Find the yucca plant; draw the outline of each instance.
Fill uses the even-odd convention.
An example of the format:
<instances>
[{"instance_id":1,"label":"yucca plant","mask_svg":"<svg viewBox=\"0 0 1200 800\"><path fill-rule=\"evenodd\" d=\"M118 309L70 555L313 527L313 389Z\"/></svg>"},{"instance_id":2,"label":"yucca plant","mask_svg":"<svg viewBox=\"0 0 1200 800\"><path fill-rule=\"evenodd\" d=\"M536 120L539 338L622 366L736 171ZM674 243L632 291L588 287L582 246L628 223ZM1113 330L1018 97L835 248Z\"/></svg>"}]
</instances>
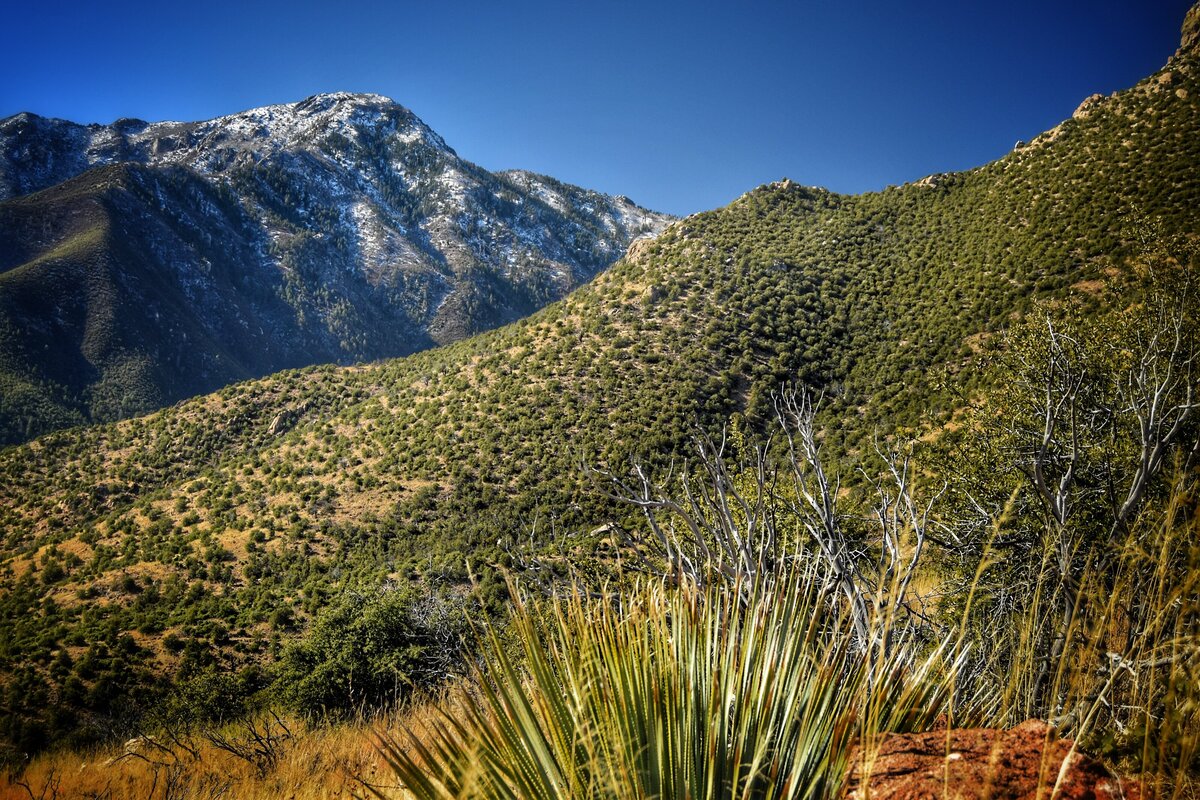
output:
<instances>
[{"instance_id":1,"label":"yucca plant","mask_svg":"<svg viewBox=\"0 0 1200 800\"><path fill-rule=\"evenodd\" d=\"M787 572L744 591L715 580L704 588L648 582L621 593L589 597L577 592L547 601L517 603L512 619L515 656L492 627L484 632L487 653L472 695L427 730L380 737L383 754L405 787L417 798L614 798L745 798L814 798L835 796L846 774L851 745L881 730L922 729L947 708L953 670L942 649L920 659L903 643L873 657L854 648L851 619L832 610L820 588L825 584L811 570Z\"/></svg>"}]
</instances>

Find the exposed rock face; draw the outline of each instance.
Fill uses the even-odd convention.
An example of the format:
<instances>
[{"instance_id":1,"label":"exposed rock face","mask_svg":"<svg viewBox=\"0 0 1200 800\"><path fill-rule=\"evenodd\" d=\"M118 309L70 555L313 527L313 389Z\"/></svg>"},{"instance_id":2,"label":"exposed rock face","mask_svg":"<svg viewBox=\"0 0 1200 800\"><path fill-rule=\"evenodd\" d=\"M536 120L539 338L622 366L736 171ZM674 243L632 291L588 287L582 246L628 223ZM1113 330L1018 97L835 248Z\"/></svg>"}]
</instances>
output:
<instances>
[{"instance_id":1,"label":"exposed rock face","mask_svg":"<svg viewBox=\"0 0 1200 800\"><path fill-rule=\"evenodd\" d=\"M1082 101L1073 114L1073 118L1077 119L1085 117L1102 104L1105 98L1100 94L1093 94Z\"/></svg>"},{"instance_id":2,"label":"exposed rock face","mask_svg":"<svg viewBox=\"0 0 1200 800\"><path fill-rule=\"evenodd\" d=\"M1200 41L1200 3L1196 3L1189 11L1186 15L1182 27L1180 49L1184 51L1195 48Z\"/></svg>"},{"instance_id":3,"label":"exposed rock face","mask_svg":"<svg viewBox=\"0 0 1200 800\"><path fill-rule=\"evenodd\" d=\"M1039 720L1030 720L1010 730L982 729L955 729L916 734L888 734L880 744L865 785L862 750L856 752L846 796L847 800L906 800L913 798L975 798L993 800L1033 800L1053 797L1057 800L1137 800L1142 796L1138 784L1116 777L1099 762L1073 749L1073 741L1056 738L1047 724Z\"/></svg>"}]
</instances>

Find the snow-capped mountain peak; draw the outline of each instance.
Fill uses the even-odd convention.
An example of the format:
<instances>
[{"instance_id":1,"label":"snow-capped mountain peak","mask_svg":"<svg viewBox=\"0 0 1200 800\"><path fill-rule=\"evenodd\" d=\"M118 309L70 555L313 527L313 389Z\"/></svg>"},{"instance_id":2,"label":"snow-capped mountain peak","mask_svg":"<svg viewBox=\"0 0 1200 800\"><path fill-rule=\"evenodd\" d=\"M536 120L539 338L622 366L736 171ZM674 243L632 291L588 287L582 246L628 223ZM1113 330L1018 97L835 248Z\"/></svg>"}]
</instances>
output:
<instances>
[{"instance_id":1,"label":"snow-capped mountain peak","mask_svg":"<svg viewBox=\"0 0 1200 800\"><path fill-rule=\"evenodd\" d=\"M130 118L90 126L23 113L0 121L0 214L14 215L0 235L17 262L0 264L0 271L36 262L39 254L69 252L91 260L83 271L112 270L110 299L129 291L129 310L113 315L113 326L133 325L138 313L156 313L133 333L86 339L107 344L83 357L91 364L124 363L127 346L184 309L189 318L154 335L157 355L135 355L156 374L172 375L172 369L158 362L162 353L189 352L189 360L172 354L181 384L206 392L229 380L302 364L398 356L510 321L568 293L621 256L634 239L657 234L671 220L630 202L521 170L494 174L463 159L410 110L381 95L337 92L248 110L198 122L147 122ZM53 352L81 336L32 317L8 325L31 336L19 352ZM64 383L56 396L77 396L85 406L91 390L84 377L49 380L31 366L33 383ZM64 248L83 218L105 233L95 248ZM169 300L145 294L149 285L179 296ZM266 331L274 331L284 344L265 347ZM174 382L156 396L178 400ZM78 360L79 353L57 353L58 361ZM15 204L1 201L48 190ZM104 418L87 408L85 418Z\"/></svg>"}]
</instances>

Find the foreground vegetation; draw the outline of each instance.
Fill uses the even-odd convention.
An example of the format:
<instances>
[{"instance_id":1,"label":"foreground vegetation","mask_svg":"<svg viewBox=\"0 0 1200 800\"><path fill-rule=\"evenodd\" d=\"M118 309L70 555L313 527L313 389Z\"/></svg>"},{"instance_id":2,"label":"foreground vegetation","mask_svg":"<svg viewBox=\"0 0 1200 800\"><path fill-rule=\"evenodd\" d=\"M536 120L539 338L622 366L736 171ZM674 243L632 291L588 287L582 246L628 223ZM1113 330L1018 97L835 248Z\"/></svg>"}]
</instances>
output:
<instances>
[{"instance_id":1,"label":"foreground vegetation","mask_svg":"<svg viewBox=\"0 0 1200 800\"><path fill-rule=\"evenodd\" d=\"M147 737L89 755L43 755L0 790L0 797L377 797L459 798L838 797L854 757L869 763L880 731L925 731L943 714L951 726L1004 725L1046 710L1030 692L1039 671L1043 614L1053 603L1032 603L998 628L980 629L970 622L991 599L983 565L965 602L943 609L957 620L935 632L914 612L925 595L899 592L898 574L871 600L867 640L862 639L822 551L811 549L800 534L775 560L762 547L758 581L731 576L713 561L703 583L643 578L619 593L568 591L552 598L513 587L518 601L510 625L480 628L485 656L470 680L431 705L413 705L397 717L330 727L264 713L215 727L172 719ZM1176 482L1165 506L1141 515L1108 566L1094 563L1079 575L1078 614L1051 683L1050 694L1076 717L1057 724L1159 798L1193 797L1200 777L1200 690L1191 674L1200 643L1200 524L1193 491ZM1127 635L1128 612L1134 605L1154 623L1132 642ZM1048 576L1030 595L1049 597L1055 581ZM716 544L723 532L715 526L703 530Z\"/></svg>"},{"instance_id":2,"label":"foreground vegetation","mask_svg":"<svg viewBox=\"0 0 1200 800\"><path fill-rule=\"evenodd\" d=\"M18 774L0 776L0 798L6 800L121 800L128 798L164 800L232 797L241 800L347 800L367 794L366 784L396 787L385 760L372 742L372 728L364 724L308 727L302 719L288 716L276 720L269 716L251 722L261 732L269 722L276 736L266 745L254 739L245 724L176 731L176 740L161 734L154 741L137 739L78 752L59 752L38 757ZM409 724L418 724L422 711L410 708L405 717Z\"/></svg>"},{"instance_id":3,"label":"foreground vegetation","mask_svg":"<svg viewBox=\"0 0 1200 800\"><path fill-rule=\"evenodd\" d=\"M577 594L550 604L548 616L519 605L514 621L521 661L514 661L503 643L493 637L487 671L477 682L481 690L460 710L405 739L384 741L389 764L419 798L709 798L795 798L836 796L848 764L850 744L872 732L924 730L946 709L952 692L940 649L922 659L898 642L886 650L857 651L848 618L830 612L821 595L822 576L798 568L753 586L714 584L707 591L692 585L670 590L657 583L591 601Z\"/></svg>"},{"instance_id":4,"label":"foreground vegetation","mask_svg":"<svg viewBox=\"0 0 1200 800\"><path fill-rule=\"evenodd\" d=\"M1005 725L1030 713L1029 686L1036 686L1038 614L1019 616L997 645L972 636L969 607L941 642L923 643L913 627L896 637L896 616L906 613L902 603L873 607L869 642L859 641L849 614L830 601L830 578L796 565L811 563L800 550L791 563L753 588L721 581L671 588L655 582L619 595L568 595L537 608L519 605L514 620L520 660L494 635L473 695L434 718L381 741L389 766L416 798L840 798L853 757L869 765L881 732L926 731L942 714L951 726ZM1158 797L1194 797L1200 777L1200 691L1191 672L1199 643L1193 620L1200 608L1200 531L1194 521L1152 531L1163 547L1155 553L1123 551L1115 585L1089 569L1078 612L1103 622L1072 629L1051 691L1080 717L1061 726ZM1154 638L1118 652L1106 649L1121 637L1121 604L1110 593L1145 589L1145 578L1158 588L1144 603L1161 625ZM1180 574L1174 560L1182 554L1189 568Z\"/></svg>"}]
</instances>

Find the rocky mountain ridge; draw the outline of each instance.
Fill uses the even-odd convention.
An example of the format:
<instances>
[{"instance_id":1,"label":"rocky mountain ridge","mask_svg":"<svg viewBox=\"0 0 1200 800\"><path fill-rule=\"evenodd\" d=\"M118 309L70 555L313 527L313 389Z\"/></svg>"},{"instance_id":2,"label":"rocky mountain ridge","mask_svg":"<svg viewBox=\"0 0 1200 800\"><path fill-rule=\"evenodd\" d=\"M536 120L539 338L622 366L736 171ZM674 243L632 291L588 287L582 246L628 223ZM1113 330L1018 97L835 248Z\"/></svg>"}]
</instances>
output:
<instances>
[{"instance_id":1,"label":"rocky mountain ridge","mask_svg":"<svg viewBox=\"0 0 1200 800\"><path fill-rule=\"evenodd\" d=\"M350 363L411 353L511 321L565 295L621 256L632 240L658 234L671 218L639 207L627 198L604 195L521 170L493 174L463 159L411 111L381 96L336 93L194 123L121 120L102 127L20 114L0 122L0 378L5 390L0 410L1 441L13 442L55 427L124 417L244 378L320 362Z\"/></svg>"}]
</instances>

